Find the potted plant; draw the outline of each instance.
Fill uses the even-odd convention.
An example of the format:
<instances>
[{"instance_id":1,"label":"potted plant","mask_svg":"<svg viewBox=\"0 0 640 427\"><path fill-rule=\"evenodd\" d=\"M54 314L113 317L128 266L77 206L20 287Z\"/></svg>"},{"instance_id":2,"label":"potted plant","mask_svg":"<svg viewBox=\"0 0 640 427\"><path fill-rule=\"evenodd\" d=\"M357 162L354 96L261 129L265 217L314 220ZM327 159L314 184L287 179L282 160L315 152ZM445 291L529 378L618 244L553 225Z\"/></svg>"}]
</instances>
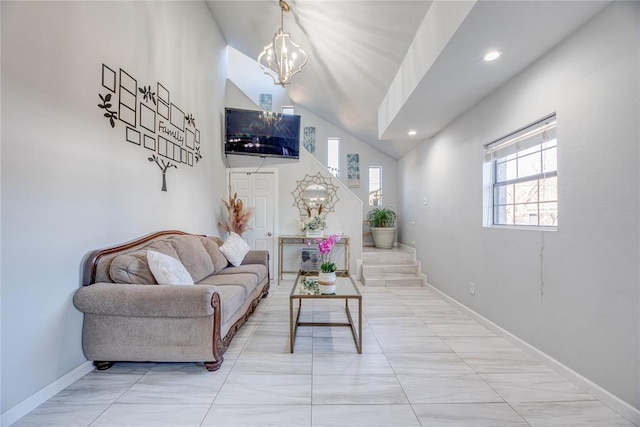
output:
<instances>
[{"instance_id":1,"label":"potted plant","mask_svg":"<svg viewBox=\"0 0 640 427\"><path fill-rule=\"evenodd\" d=\"M331 253L334 246L340 239L340 235L335 234L323 239L316 239L315 242L321 255L321 260L322 262L320 266L319 277L319 285L322 293L331 293L335 292L336 273L337 267L335 263L331 261ZM328 288L323 288L324 285Z\"/></svg>"},{"instance_id":2,"label":"potted plant","mask_svg":"<svg viewBox=\"0 0 640 427\"><path fill-rule=\"evenodd\" d=\"M382 249L392 249L395 238L397 214L390 208L377 207L370 211L367 216L375 247Z\"/></svg>"}]
</instances>

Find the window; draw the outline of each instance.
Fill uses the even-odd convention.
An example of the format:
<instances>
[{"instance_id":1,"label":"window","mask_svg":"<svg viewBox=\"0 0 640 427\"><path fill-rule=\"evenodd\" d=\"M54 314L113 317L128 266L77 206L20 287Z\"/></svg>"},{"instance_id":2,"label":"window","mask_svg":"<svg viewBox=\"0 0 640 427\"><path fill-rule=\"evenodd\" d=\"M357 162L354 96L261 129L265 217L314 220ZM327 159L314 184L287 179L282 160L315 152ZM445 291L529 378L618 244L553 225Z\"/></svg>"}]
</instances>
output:
<instances>
[{"instance_id":1,"label":"window","mask_svg":"<svg viewBox=\"0 0 640 427\"><path fill-rule=\"evenodd\" d=\"M556 227L558 223L557 145L556 132L556 118L554 114L501 139L485 146L486 156L486 165L491 169L485 176L490 176L489 195L491 203L486 204L491 210L491 221L485 221L485 225L499 225L539 227Z\"/></svg>"},{"instance_id":2,"label":"window","mask_svg":"<svg viewBox=\"0 0 640 427\"><path fill-rule=\"evenodd\" d=\"M282 106L281 109L281 113L284 114L290 115L294 115L294 106Z\"/></svg>"},{"instance_id":3,"label":"window","mask_svg":"<svg viewBox=\"0 0 640 427\"><path fill-rule=\"evenodd\" d=\"M328 138L328 147L327 168L332 175L336 177L336 178L340 176L339 169L339 148L340 138Z\"/></svg>"},{"instance_id":4,"label":"window","mask_svg":"<svg viewBox=\"0 0 640 427\"><path fill-rule=\"evenodd\" d=\"M382 206L381 181L381 167L377 166L369 167L369 206Z\"/></svg>"}]
</instances>

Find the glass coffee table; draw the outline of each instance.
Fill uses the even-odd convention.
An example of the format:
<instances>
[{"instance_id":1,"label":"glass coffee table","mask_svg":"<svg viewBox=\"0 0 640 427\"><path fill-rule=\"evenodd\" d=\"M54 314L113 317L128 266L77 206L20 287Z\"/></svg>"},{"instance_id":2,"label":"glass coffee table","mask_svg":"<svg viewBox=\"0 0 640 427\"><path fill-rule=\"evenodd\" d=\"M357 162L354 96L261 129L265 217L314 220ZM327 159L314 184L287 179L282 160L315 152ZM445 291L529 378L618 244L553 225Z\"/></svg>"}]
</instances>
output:
<instances>
[{"instance_id":1,"label":"glass coffee table","mask_svg":"<svg viewBox=\"0 0 640 427\"><path fill-rule=\"evenodd\" d=\"M341 326L350 327L354 339L357 352L362 354L362 296L352 278L348 275L344 275L337 277L336 282L335 292L331 293L322 293L318 285L318 272L304 272L300 271L297 276L290 297L290 352L294 353L294 345L298 326ZM343 299L345 302L345 310L348 322L300 322L300 315L302 308L302 301L306 299L317 300L322 300ZM357 332L349 306L349 300L357 300L358 304L358 319ZM294 317L294 300L298 300L297 312Z\"/></svg>"}]
</instances>

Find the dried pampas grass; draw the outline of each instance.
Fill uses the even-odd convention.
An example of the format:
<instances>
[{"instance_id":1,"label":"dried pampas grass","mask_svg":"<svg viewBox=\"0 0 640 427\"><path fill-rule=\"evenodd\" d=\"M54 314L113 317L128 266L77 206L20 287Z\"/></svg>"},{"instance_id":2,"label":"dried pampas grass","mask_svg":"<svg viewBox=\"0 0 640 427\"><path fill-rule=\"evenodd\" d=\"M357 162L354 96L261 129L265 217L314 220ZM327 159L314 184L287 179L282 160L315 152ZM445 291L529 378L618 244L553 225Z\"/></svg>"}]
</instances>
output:
<instances>
[{"instance_id":1,"label":"dried pampas grass","mask_svg":"<svg viewBox=\"0 0 640 427\"><path fill-rule=\"evenodd\" d=\"M245 208L241 199L237 198L237 192L230 196L228 201L222 200L223 203L226 207L228 213L226 223L218 223L228 232L234 232L240 235L248 229L249 221L253 212L253 208Z\"/></svg>"}]
</instances>

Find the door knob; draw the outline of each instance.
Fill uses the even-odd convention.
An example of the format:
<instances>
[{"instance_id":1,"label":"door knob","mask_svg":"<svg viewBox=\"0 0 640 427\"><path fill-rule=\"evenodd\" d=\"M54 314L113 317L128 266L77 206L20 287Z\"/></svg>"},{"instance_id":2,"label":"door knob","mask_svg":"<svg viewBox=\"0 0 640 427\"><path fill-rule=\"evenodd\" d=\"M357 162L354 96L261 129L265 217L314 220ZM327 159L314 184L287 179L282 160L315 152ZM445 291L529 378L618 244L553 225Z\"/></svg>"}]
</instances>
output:
<instances>
[{"instance_id":1,"label":"door knob","mask_svg":"<svg viewBox=\"0 0 640 427\"><path fill-rule=\"evenodd\" d=\"M273 234L271 232L268 232L267 234L270 238Z\"/></svg>"}]
</instances>

